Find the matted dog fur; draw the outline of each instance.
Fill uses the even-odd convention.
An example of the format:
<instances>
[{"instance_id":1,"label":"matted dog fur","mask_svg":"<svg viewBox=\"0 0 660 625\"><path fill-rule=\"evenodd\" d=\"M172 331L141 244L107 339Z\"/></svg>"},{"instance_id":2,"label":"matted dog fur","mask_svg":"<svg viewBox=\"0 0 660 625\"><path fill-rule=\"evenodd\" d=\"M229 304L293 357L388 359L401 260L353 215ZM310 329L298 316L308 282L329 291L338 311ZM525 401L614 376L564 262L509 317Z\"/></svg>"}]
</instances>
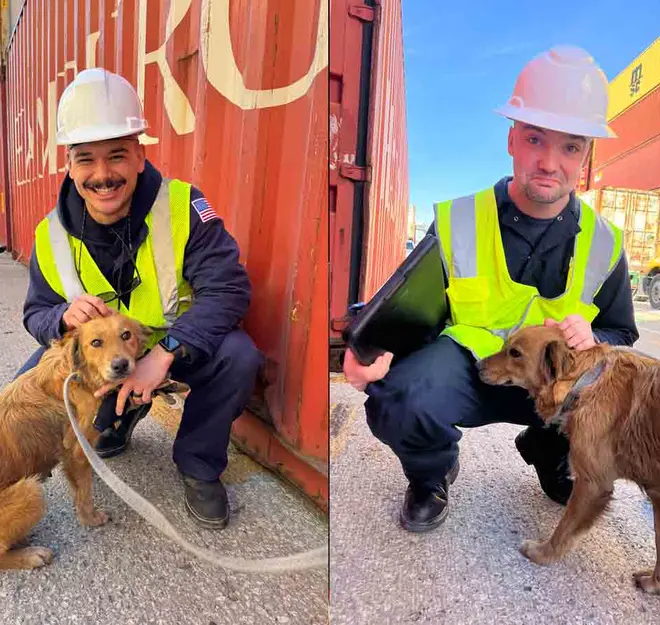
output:
<instances>
[{"instance_id":1,"label":"matted dog fur","mask_svg":"<svg viewBox=\"0 0 660 625\"><path fill-rule=\"evenodd\" d=\"M601 344L585 351L576 351L569 348L558 327L531 326L516 332L502 351L478 363L481 380L496 385L513 385L526 388L535 401L537 414L548 423L555 418L567 395L581 375L603 361L606 368L595 382L581 390L577 400L559 422L570 441L569 463L574 480L573 490L562 517L552 536L544 541L525 540L521 546L521 552L535 563L546 564L560 559L571 549L579 535L589 529L606 508L611 499L614 481L621 478L636 482L646 493L653 504L656 553L655 569L633 573L635 584L646 592L660 595L660 362L641 354Z\"/></svg>"},{"instance_id":2,"label":"matted dog fur","mask_svg":"<svg viewBox=\"0 0 660 625\"><path fill-rule=\"evenodd\" d=\"M37 546L17 547L44 514L44 503L41 482L61 462L71 488L72 497L79 522L85 526L100 526L108 520L107 515L94 507L92 496L92 470L71 428L62 397L64 381L75 368L79 374L79 380L70 382L70 396L79 424L90 444L95 445L99 434L93 426L93 421L102 400L94 397L94 392L107 383L120 382L134 370L136 360L143 352L147 330L136 322L122 315L116 314L109 317L91 320L52 344L36 367L20 376L0 393L0 569L28 569L40 567L50 562L53 556L51 549Z\"/></svg>"}]
</instances>

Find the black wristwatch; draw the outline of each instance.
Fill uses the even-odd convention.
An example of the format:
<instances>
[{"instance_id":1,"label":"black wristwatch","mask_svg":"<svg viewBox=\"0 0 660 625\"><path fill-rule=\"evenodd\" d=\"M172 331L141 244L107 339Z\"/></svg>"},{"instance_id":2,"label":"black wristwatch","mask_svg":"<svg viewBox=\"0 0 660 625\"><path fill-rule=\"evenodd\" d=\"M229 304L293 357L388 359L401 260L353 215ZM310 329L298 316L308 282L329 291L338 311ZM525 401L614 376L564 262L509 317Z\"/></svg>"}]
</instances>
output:
<instances>
[{"instance_id":1,"label":"black wristwatch","mask_svg":"<svg viewBox=\"0 0 660 625\"><path fill-rule=\"evenodd\" d=\"M158 344L169 353L173 354L175 360L179 360L183 359L187 355L187 351L182 343L172 336L168 334L159 341Z\"/></svg>"}]
</instances>

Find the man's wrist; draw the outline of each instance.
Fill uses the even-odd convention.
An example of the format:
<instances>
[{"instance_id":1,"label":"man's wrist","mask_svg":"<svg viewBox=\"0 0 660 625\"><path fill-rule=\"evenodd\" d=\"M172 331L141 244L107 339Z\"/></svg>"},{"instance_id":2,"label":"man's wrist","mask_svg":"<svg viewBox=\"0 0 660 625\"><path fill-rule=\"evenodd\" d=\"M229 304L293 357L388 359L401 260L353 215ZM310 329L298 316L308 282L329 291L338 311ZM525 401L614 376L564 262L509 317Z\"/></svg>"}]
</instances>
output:
<instances>
[{"instance_id":1,"label":"man's wrist","mask_svg":"<svg viewBox=\"0 0 660 625\"><path fill-rule=\"evenodd\" d=\"M175 359L175 355L171 352L167 351L161 344L157 344L152 351L156 353L158 357L162 362L167 364L168 368L173 363Z\"/></svg>"},{"instance_id":2,"label":"man's wrist","mask_svg":"<svg viewBox=\"0 0 660 625\"><path fill-rule=\"evenodd\" d=\"M188 354L188 350L184 344L174 337L168 334L158 342L158 346L167 353L171 354L173 361L179 361L186 360Z\"/></svg>"}]
</instances>

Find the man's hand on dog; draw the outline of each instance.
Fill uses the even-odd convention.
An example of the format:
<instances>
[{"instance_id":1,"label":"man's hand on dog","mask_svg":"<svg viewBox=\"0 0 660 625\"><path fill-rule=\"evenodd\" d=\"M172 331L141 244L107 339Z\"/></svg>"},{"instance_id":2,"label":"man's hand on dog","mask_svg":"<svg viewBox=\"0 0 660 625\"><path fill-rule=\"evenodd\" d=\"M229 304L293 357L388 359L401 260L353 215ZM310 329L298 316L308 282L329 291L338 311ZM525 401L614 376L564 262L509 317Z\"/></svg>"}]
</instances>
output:
<instances>
[{"instance_id":1,"label":"man's hand on dog","mask_svg":"<svg viewBox=\"0 0 660 625\"><path fill-rule=\"evenodd\" d=\"M123 414L126 402L132 391L135 404L145 404L151 402L152 393L166 378L174 357L159 346L157 346L143 358L137 361L134 372L123 381L117 397L116 412L118 416ZM95 393L95 397L100 397L113 388L115 384L106 384Z\"/></svg>"},{"instance_id":2,"label":"man's hand on dog","mask_svg":"<svg viewBox=\"0 0 660 625\"><path fill-rule=\"evenodd\" d=\"M594 347L596 343L590 323L588 322L578 314L568 315L562 322L551 319L545 319L544 326L558 326L562 331L568 346L578 351L582 351Z\"/></svg>"},{"instance_id":3,"label":"man's hand on dog","mask_svg":"<svg viewBox=\"0 0 660 625\"><path fill-rule=\"evenodd\" d=\"M361 365L351 350L347 349L345 353L344 364L343 368L346 379L356 390L364 391L368 383L377 381L385 377L389 370L393 355L392 353L387 352L378 357L372 365L366 366Z\"/></svg>"},{"instance_id":4,"label":"man's hand on dog","mask_svg":"<svg viewBox=\"0 0 660 625\"><path fill-rule=\"evenodd\" d=\"M71 330L78 327L84 323L98 317L107 317L111 315L115 312L106 305L101 298L86 294L75 297L62 316L62 320L67 330Z\"/></svg>"}]
</instances>

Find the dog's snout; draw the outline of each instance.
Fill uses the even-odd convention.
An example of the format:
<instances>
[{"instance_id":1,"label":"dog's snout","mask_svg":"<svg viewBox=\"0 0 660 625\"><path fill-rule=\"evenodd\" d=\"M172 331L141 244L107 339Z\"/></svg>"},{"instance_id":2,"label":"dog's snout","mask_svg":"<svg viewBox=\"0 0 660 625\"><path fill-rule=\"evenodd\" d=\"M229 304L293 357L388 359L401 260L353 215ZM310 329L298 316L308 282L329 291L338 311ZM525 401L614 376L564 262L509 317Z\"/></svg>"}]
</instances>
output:
<instances>
[{"instance_id":1,"label":"dog's snout","mask_svg":"<svg viewBox=\"0 0 660 625\"><path fill-rule=\"evenodd\" d=\"M124 375L128 373L129 367L129 362L127 358L119 357L115 357L111 362L111 369L115 375Z\"/></svg>"}]
</instances>

